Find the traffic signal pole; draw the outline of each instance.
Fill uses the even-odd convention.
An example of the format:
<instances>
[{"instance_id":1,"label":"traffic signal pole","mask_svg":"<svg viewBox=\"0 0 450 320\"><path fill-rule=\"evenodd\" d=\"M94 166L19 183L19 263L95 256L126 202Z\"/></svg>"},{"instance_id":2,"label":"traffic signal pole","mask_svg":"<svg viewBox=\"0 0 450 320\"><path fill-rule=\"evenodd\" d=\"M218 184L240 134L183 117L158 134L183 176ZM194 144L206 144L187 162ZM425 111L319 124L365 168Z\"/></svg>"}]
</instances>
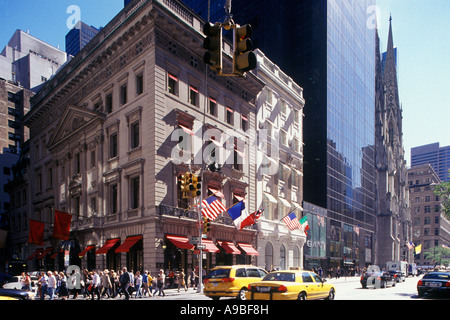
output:
<instances>
[{"instance_id":1,"label":"traffic signal pole","mask_svg":"<svg viewBox=\"0 0 450 320\"><path fill-rule=\"evenodd\" d=\"M203 272L202 274L203 266L203 254L202 233L202 228L201 221L202 223L201 204L201 196L195 198L195 202L197 209L199 225L199 241L198 246L197 246L200 252L199 257L199 272L198 276L199 278L199 282L197 288L197 293L203 293Z\"/></svg>"}]
</instances>

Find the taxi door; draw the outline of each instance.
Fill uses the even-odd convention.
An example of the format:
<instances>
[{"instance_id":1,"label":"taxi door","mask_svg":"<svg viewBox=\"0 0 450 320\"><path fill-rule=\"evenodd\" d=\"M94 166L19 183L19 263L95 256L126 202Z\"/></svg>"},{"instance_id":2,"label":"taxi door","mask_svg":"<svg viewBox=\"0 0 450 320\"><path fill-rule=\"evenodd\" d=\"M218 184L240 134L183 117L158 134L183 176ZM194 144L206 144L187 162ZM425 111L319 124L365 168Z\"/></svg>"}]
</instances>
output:
<instances>
[{"instance_id":1,"label":"taxi door","mask_svg":"<svg viewBox=\"0 0 450 320\"><path fill-rule=\"evenodd\" d=\"M329 293L326 289L322 280L317 274L313 273L311 273L314 279L317 284L317 299L322 299L327 297Z\"/></svg>"},{"instance_id":2,"label":"taxi door","mask_svg":"<svg viewBox=\"0 0 450 320\"><path fill-rule=\"evenodd\" d=\"M313 278L309 272L302 272L302 280L307 292L307 299L317 299L318 287L316 282L314 282Z\"/></svg>"}]
</instances>

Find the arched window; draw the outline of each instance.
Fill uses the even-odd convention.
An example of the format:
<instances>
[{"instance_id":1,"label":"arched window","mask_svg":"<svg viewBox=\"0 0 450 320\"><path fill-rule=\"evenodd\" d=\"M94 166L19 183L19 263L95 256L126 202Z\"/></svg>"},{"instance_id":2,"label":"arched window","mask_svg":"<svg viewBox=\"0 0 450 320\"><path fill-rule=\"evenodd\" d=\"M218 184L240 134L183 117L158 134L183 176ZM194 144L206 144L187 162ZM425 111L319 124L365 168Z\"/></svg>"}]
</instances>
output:
<instances>
[{"instance_id":1,"label":"arched window","mask_svg":"<svg viewBox=\"0 0 450 320\"><path fill-rule=\"evenodd\" d=\"M273 247L271 243L269 242L268 242L265 247L265 269L269 271L273 269L274 268L273 263Z\"/></svg>"},{"instance_id":2,"label":"arched window","mask_svg":"<svg viewBox=\"0 0 450 320\"><path fill-rule=\"evenodd\" d=\"M293 261L294 265L292 266L296 267L299 267L300 265L300 250L298 246L294 246L293 255Z\"/></svg>"},{"instance_id":3,"label":"arched window","mask_svg":"<svg viewBox=\"0 0 450 320\"><path fill-rule=\"evenodd\" d=\"M280 266L281 270L285 270L286 268L286 249L284 245L281 245L280 250Z\"/></svg>"}]
</instances>

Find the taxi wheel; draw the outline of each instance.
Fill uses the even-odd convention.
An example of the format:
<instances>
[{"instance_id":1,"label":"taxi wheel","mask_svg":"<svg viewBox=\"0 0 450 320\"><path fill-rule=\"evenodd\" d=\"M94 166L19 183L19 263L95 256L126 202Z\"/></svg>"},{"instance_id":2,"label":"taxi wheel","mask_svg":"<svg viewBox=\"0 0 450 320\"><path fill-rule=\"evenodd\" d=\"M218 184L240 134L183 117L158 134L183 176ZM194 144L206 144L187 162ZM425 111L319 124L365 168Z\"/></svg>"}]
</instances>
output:
<instances>
[{"instance_id":1,"label":"taxi wheel","mask_svg":"<svg viewBox=\"0 0 450 320\"><path fill-rule=\"evenodd\" d=\"M335 293L334 289L331 289L327 298L325 299L328 300L334 300L335 298Z\"/></svg>"},{"instance_id":2,"label":"taxi wheel","mask_svg":"<svg viewBox=\"0 0 450 320\"><path fill-rule=\"evenodd\" d=\"M243 288L239 291L239 292L236 298L238 300L246 300L246 295L247 289Z\"/></svg>"},{"instance_id":3,"label":"taxi wheel","mask_svg":"<svg viewBox=\"0 0 450 320\"><path fill-rule=\"evenodd\" d=\"M307 297L305 292L301 292L298 297L298 300L307 300Z\"/></svg>"}]
</instances>

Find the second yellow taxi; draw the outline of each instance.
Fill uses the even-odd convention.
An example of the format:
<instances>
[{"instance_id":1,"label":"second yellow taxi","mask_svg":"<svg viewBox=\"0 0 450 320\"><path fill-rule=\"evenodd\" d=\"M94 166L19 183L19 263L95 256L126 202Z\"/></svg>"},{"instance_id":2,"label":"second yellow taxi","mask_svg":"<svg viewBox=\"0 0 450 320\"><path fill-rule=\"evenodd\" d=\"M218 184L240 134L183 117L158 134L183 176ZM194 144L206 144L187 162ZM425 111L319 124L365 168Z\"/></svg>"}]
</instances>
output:
<instances>
[{"instance_id":1,"label":"second yellow taxi","mask_svg":"<svg viewBox=\"0 0 450 320\"><path fill-rule=\"evenodd\" d=\"M298 300L321 299L334 300L336 291L335 286L328 283L314 272L301 270L287 270L283 271L274 271L269 273L260 281L249 284L246 294L246 298L250 300Z\"/></svg>"}]
</instances>

